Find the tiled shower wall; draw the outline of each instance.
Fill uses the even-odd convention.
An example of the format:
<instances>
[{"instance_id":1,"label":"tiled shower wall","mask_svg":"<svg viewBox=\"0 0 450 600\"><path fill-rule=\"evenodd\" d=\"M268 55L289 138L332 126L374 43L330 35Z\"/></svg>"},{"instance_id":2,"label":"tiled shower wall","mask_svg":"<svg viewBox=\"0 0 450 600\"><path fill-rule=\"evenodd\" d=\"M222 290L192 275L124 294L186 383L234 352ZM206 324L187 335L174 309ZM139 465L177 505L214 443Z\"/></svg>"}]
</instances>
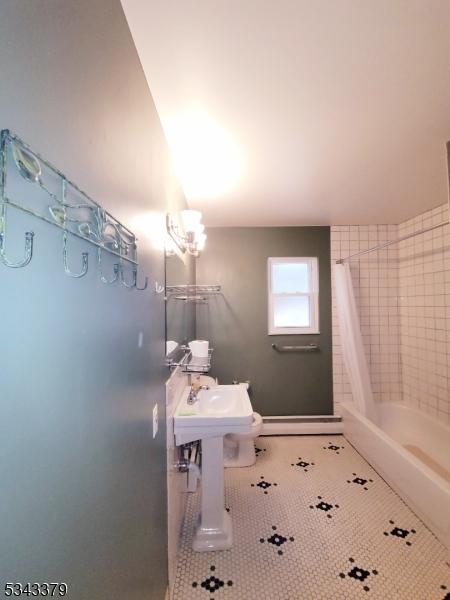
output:
<instances>
[{"instance_id":1,"label":"tiled shower wall","mask_svg":"<svg viewBox=\"0 0 450 600\"><path fill-rule=\"evenodd\" d=\"M450 424L450 226L446 226L399 243L399 258L400 336L403 400L445 423ZM399 237L448 220L449 216L447 204L399 224Z\"/></svg>"},{"instance_id":2,"label":"tiled shower wall","mask_svg":"<svg viewBox=\"0 0 450 600\"><path fill-rule=\"evenodd\" d=\"M370 253L350 263L356 301L358 307L364 346L369 367L374 396L377 401L391 401L400 400L401 394L400 341L399 329L400 323L398 293L398 249L395 245L377 253ZM380 244L397 237L397 225L362 225L360 226L332 226L331 231L331 257L333 265L336 260ZM350 387L343 363L341 345L333 284L333 374L335 411L340 412L337 405L341 402L352 398Z\"/></svg>"},{"instance_id":3,"label":"tiled shower wall","mask_svg":"<svg viewBox=\"0 0 450 600\"><path fill-rule=\"evenodd\" d=\"M446 423L450 421L450 234L447 226L379 251L362 256L359 260L351 262L351 270L365 348L375 399L379 401L395 401L402 400L415 406ZM331 263L338 259L448 219L448 205L443 205L398 225L336 226L331 227ZM339 402L351 399L351 391L343 364L340 337L333 288L333 371L335 410L339 413Z\"/></svg>"}]
</instances>

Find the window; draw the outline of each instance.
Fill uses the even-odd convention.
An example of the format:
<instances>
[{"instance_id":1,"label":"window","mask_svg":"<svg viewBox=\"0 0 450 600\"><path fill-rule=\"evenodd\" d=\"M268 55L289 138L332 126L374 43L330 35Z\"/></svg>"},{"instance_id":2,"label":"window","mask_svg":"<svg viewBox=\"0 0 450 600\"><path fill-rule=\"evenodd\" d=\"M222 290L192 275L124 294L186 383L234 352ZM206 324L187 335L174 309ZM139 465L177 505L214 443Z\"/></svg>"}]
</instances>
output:
<instances>
[{"instance_id":1,"label":"window","mask_svg":"<svg viewBox=\"0 0 450 600\"><path fill-rule=\"evenodd\" d=\"M268 331L269 335L304 334L319 333L318 294L319 290L318 277L318 261L316 257L308 257L304 258L268 258L268 302L269 316Z\"/></svg>"}]
</instances>

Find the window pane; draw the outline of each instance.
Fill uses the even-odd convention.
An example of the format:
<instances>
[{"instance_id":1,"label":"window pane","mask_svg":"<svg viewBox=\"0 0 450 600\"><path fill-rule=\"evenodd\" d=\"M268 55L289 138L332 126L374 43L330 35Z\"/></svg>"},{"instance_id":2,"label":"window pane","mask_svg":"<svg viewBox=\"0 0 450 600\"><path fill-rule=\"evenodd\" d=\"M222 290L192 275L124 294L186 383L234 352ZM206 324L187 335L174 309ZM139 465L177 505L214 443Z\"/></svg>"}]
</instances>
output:
<instances>
[{"instance_id":1,"label":"window pane","mask_svg":"<svg viewBox=\"0 0 450 600\"><path fill-rule=\"evenodd\" d=\"M309 263L276 263L272 265L272 293L297 293L299 292L306 293L310 292L309 277Z\"/></svg>"},{"instance_id":2,"label":"window pane","mask_svg":"<svg viewBox=\"0 0 450 600\"><path fill-rule=\"evenodd\" d=\"M308 296L300 296L298 297L274 297L274 327L310 327L310 300Z\"/></svg>"}]
</instances>

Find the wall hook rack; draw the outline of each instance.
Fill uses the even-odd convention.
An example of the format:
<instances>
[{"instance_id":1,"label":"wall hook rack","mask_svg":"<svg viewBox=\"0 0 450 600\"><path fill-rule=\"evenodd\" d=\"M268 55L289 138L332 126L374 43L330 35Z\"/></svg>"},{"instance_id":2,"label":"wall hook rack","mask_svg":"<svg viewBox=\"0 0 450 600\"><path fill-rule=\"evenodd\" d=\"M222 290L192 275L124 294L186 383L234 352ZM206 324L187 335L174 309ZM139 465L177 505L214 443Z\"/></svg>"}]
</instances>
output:
<instances>
[{"instance_id":1,"label":"wall hook rack","mask_svg":"<svg viewBox=\"0 0 450 600\"><path fill-rule=\"evenodd\" d=\"M3 264L8 267L13 268L19 268L24 267L29 264L32 258L33 254L33 248L34 232L30 231L25 233L25 255L23 259L17 262L13 262L6 258L4 245L5 239L4 233L0 233L0 259Z\"/></svg>"},{"instance_id":2,"label":"wall hook rack","mask_svg":"<svg viewBox=\"0 0 450 600\"><path fill-rule=\"evenodd\" d=\"M126 287L130 289L134 288L140 291L143 291L147 289L149 280L147 276L145 278L143 287L139 287L137 284L137 270L135 267L132 271L132 279L131 284L127 282L124 276L124 272L123 265L119 266L120 277L121 283Z\"/></svg>"},{"instance_id":3,"label":"wall hook rack","mask_svg":"<svg viewBox=\"0 0 450 600\"><path fill-rule=\"evenodd\" d=\"M79 273L70 271L67 260L67 240L69 235L95 246L100 254L98 264L100 272L100 278L103 283L113 283L120 278L126 287L144 290L148 287L148 277L142 287L137 286L137 239L134 233L91 198L52 164L36 152L15 134L6 129L0 132L0 264L15 268L26 267L33 257L33 231L27 231L25 235L25 257L15 263L5 256L5 242L7 227L7 209L13 208L63 231L63 263L66 274L79 279L88 272L88 252L82 252L82 269ZM113 267L113 276L110 280L104 276L101 266L101 255L104 251L120 259ZM124 263L132 266L133 280L131 284L124 281L122 267ZM7 186L9 179L13 172L20 175L15 186ZM36 193L29 193L34 189Z\"/></svg>"},{"instance_id":4,"label":"wall hook rack","mask_svg":"<svg viewBox=\"0 0 450 600\"><path fill-rule=\"evenodd\" d=\"M119 268L120 274L120 280L123 285L127 288L131 289L135 287L136 287L137 279L137 273L136 269L132 269L132 274L133 278L131 283L127 283L127 282L124 276L124 272L123 265L120 265L120 270Z\"/></svg>"},{"instance_id":5,"label":"wall hook rack","mask_svg":"<svg viewBox=\"0 0 450 600\"><path fill-rule=\"evenodd\" d=\"M100 276L100 281L101 279L102 283L109 284L115 283L118 280L119 276L119 264L115 263L113 267L113 276L111 279L107 279L104 275L103 273L102 260L102 249L98 247L98 265Z\"/></svg>"},{"instance_id":6,"label":"wall hook rack","mask_svg":"<svg viewBox=\"0 0 450 600\"><path fill-rule=\"evenodd\" d=\"M139 287L137 284L137 271L136 269L135 280L136 282L135 287L137 290L142 291L146 289L147 289L149 280L148 277L145 277L144 283L143 287Z\"/></svg>"},{"instance_id":7,"label":"wall hook rack","mask_svg":"<svg viewBox=\"0 0 450 600\"><path fill-rule=\"evenodd\" d=\"M75 278L79 278L83 277L87 274L88 270L88 253L83 251L82 256L82 269L80 273L75 273L71 271L68 265L67 256L67 236L64 232L63 237L63 262L65 273L69 276Z\"/></svg>"}]
</instances>

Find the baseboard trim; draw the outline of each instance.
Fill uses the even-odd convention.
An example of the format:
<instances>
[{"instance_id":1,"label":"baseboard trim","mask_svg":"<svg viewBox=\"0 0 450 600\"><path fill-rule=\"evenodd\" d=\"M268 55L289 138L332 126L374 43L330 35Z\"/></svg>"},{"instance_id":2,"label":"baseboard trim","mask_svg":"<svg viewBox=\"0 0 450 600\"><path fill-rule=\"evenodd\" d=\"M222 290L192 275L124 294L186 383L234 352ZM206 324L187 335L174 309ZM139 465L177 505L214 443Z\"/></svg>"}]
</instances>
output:
<instances>
[{"instance_id":1,"label":"baseboard trim","mask_svg":"<svg viewBox=\"0 0 450 600\"><path fill-rule=\"evenodd\" d=\"M336 415L301 416L296 415L292 416L275 416L263 417L263 427L261 435L303 435L334 434L343 434L343 429L342 418Z\"/></svg>"}]
</instances>

